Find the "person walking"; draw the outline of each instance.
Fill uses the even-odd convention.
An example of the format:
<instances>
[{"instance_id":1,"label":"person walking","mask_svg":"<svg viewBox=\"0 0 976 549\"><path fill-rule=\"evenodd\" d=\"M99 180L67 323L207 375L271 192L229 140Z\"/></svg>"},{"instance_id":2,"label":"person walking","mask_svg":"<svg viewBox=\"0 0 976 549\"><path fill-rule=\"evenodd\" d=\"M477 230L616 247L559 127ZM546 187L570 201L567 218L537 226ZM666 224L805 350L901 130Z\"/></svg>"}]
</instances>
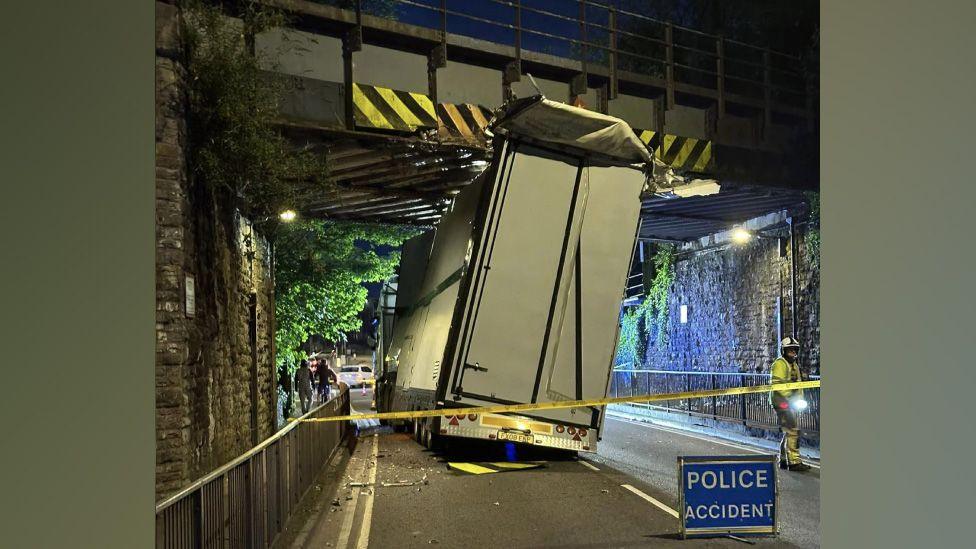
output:
<instances>
[{"instance_id":1,"label":"person walking","mask_svg":"<svg viewBox=\"0 0 976 549\"><path fill-rule=\"evenodd\" d=\"M313 393L312 386L312 374L307 360L302 360L300 366L295 374L295 382L299 395L303 414L308 413L311 403Z\"/></svg>"},{"instance_id":2,"label":"person walking","mask_svg":"<svg viewBox=\"0 0 976 549\"><path fill-rule=\"evenodd\" d=\"M278 384L285 397L282 403L282 417L286 420L290 417L293 403L292 377L289 373L288 363L283 361L279 368L278 375Z\"/></svg>"},{"instance_id":3,"label":"person walking","mask_svg":"<svg viewBox=\"0 0 976 549\"><path fill-rule=\"evenodd\" d=\"M780 467L793 471L805 471L810 469L809 465L804 464L801 460L799 449L799 442L800 432L797 421L796 413L805 409L807 405L801 389L795 390L775 390L770 393L770 401L775 410L783 435L780 447ZM780 343L781 351L780 355L773 363L771 367L771 381L773 385L803 381L798 364L798 356L800 344L797 340L791 337L786 337Z\"/></svg>"},{"instance_id":4,"label":"person walking","mask_svg":"<svg viewBox=\"0 0 976 549\"><path fill-rule=\"evenodd\" d=\"M330 369L328 361L324 360L320 360L316 374L318 385L318 391L320 402L328 402L331 384L336 378L335 373Z\"/></svg>"}]
</instances>

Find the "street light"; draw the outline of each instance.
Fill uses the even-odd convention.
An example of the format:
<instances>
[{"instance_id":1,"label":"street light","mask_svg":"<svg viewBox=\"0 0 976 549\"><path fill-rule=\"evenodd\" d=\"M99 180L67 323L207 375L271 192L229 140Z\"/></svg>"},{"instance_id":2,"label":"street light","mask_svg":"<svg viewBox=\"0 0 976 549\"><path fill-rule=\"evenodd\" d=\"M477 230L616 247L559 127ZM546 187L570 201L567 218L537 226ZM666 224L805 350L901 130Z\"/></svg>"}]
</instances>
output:
<instances>
[{"instance_id":1,"label":"street light","mask_svg":"<svg viewBox=\"0 0 976 549\"><path fill-rule=\"evenodd\" d=\"M738 244L744 244L753 238L753 234L749 231L740 227L737 227L732 230L731 237L734 242Z\"/></svg>"},{"instance_id":2,"label":"street light","mask_svg":"<svg viewBox=\"0 0 976 549\"><path fill-rule=\"evenodd\" d=\"M285 222L291 222L296 219L297 215L295 211L290 209L284 211L279 214L280 219Z\"/></svg>"}]
</instances>

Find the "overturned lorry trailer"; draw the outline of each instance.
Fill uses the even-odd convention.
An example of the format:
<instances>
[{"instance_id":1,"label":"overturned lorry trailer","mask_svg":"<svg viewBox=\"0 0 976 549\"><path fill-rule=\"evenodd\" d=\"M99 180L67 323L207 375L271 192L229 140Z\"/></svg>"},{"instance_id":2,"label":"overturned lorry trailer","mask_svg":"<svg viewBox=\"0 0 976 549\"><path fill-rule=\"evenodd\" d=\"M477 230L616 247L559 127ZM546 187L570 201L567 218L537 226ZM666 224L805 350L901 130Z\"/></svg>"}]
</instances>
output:
<instances>
[{"instance_id":1,"label":"overturned lorry trailer","mask_svg":"<svg viewBox=\"0 0 976 549\"><path fill-rule=\"evenodd\" d=\"M619 310L639 226L640 198L653 160L627 124L618 119L536 97L512 103L493 123L493 160L482 175L458 195L436 229L405 242L397 286L395 322L377 398L380 411L444 410L444 415L412 422L419 441L431 446L440 436L508 441L572 450L595 451L603 416L602 407L544 410L532 413L451 415L451 408L601 398L606 395L617 337Z\"/></svg>"}]
</instances>

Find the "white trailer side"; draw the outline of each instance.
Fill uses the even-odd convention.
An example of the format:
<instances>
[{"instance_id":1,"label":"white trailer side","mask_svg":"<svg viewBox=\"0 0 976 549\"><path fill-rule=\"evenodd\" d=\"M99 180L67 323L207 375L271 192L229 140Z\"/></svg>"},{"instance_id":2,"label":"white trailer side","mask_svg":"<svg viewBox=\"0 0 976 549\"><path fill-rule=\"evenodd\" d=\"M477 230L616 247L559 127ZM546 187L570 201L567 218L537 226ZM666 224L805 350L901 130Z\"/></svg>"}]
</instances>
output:
<instances>
[{"instance_id":1,"label":"white trailer side","mask_svg":"<svg viewBox=\"0 0 976 549\"><path fill-rule=\"evenodd\" d=\"M625 165L647 163L649 155L624 122L568 107L535 104L538 116L511 117L512 123L494 139L495 155L489 171L460 193L436 230L423 283L413 304L399 310L391 352L396 366L396 389L391 410L445 408L445 416L416 423L426 442L437 435L505 440L576 450L595 450L602 409L590 408L542 411L523 415L451 416L449 408L605 397L616 341L618 313L637 231L645 172Z\"/></svg>"}]
</instances>

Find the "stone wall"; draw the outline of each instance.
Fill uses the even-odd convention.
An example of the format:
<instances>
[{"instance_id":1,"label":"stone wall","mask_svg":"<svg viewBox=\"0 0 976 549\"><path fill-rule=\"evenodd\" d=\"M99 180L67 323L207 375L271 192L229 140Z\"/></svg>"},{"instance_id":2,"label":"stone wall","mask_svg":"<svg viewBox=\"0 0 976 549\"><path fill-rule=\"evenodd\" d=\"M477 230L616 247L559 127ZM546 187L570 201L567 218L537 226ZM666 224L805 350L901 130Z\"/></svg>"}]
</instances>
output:
<instances>
[{"instance_id":1,"label":"stone wall","mask_svg":"<svg viewBox=\"0 0 976 549\"><path fill-rule=\"evenodd\" d=\"M269 244L237 210L232 199L189 177L186 159L185 72L179 55L176 7L157 1L156 102L156 411L157 452L156 495L158 500L239 455L274 432L275 374L273 364L273 279ZM186 298L188 279L193 279L194 311L188 310ZM251 343L252 313L256 332L256 346ZM252 371L252 351L257 357L257 372Z\"/></svg>"},{"instance_id":2,"label":"stone wall","mask_svg":"<svg viewBox=\"0 0 976 549\"><path fill-rule=\"evenodd\" d=\"M646 367L656 369L737 372L766 372L778 354L777 299L780 297L783 327L782 336L790 335L791 323L790 298L791 290L790 267L791 253L787 245L785 256L781 257L779 241L774 238L760 238L743 245L702 251L680 257L675 266L675 277L669 298L670 319L667 342L662 345L652 335L646 357ZM819 268L812 265L807 250L807 232L799 225L797 231L797 337L802 343L801 364L806 372L817 374L820 369L820 340L819 319L820 287ZM688 306L688 322L680 324L680 305Z\"/></svg>"}]
</instances>

